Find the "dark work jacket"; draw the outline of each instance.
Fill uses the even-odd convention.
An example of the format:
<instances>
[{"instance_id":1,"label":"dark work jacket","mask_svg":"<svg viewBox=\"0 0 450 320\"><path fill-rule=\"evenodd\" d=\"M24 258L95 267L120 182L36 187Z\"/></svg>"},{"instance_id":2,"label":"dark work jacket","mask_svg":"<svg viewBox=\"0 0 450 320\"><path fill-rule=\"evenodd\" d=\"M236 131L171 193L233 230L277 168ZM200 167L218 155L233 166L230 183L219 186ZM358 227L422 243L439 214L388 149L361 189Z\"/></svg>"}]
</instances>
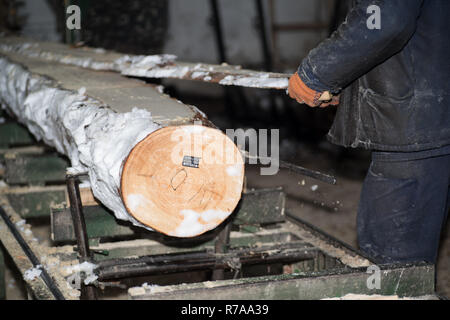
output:
<instances>
[{"instance_id":1,"label":"dark work jacket","mask_svg":"<svg viewBox=\"0 0 450 320\"><path fill-rule=\"evenodd\" d=\"M395 151L408 152L434 149L450 144L450 0L357 0L344 21L333 35L311 51L303 61L298 71L301 78L309 87L318 91L329 90L334 93L343 92L341 102L333 125L328 135L329 140L336 144L348 147L362 147L383 151ZM381 11L381 30L367 28L367 21L371 14L366 11L370 5L378 5Z\"/></svg>"}]
</instances>

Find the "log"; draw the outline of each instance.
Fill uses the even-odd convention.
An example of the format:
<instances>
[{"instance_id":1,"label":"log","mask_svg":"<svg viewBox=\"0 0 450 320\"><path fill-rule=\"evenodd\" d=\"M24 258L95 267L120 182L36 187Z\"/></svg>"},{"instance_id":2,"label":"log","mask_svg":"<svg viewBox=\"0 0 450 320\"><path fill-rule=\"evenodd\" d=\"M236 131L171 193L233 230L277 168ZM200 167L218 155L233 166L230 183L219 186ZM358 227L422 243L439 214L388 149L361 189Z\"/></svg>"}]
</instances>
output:
<instances>
[{"instance_id":1,"label":"log","mask_svg":"<svg viewBox=\"0 0 450 320\"><path fill-rule=\"evenodd\" d=\"M266 89L287 89L291 74L276 73L243 69L239 66L224 64L219 65L178 61L176 56L167 54L146 56L142 55L126 55L108 50L83 47L77 48L62 44L36 41L29 39L13 37L0 38L0 49L5 52L14 52L31 57L39 57L45 60L97 70L120 72L122 75L147 78L166 78L192 80L219 84L225 86L235 86Z\"/></svg>"},{"instance_id":2,"label":"log","mask_svg":"<svg viewBox=\"0 0 450 320\"><path fill-rule=\"evenodd\" d=\"M34 136L68 156L72 163L71 173L87 172L94 196L120 219L129 221L135 225L177 237L193 237L213 229L231 214L240 199L243 183L244 167L242 157L233 142L217 129L192 124L201 118L206 125L211 125L203 114L195 107L186 105L159 92L157 88L138 80L125 78L115 72L95 71L57 63L44 59L0 50L0 104L27 127ZM176 156L172 148L186 152ZM153 177L141 178L142 173ZM221 152L229 157L221 157ZM171 140L178 136L179 140Z\"/></svg>"}]
</instances>

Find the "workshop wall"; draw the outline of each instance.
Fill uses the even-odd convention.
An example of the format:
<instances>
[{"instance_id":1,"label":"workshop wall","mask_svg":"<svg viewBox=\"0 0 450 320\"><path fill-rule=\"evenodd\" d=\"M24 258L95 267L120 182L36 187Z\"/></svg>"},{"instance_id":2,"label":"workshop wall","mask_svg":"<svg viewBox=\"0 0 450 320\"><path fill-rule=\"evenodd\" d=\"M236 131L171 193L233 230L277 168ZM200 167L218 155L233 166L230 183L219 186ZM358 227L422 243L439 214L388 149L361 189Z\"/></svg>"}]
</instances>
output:
<instances>
[{"instance_id":1,"label":"workshop wall","mask_svg":"<svg viewBox=\"0 0 450 320\"><path fill-rule=\"evenodd\" d=\"M211 12L210 0L169 0L169 20L164 51L178 55L180 59L190 61L201 61L215 63L220 61L216 47ZM257 13L255 1L227 0L218 0L219 7L228 59L230 64L256 65L261 64L263 59L257 23ZM307 23L330 23L335 0L274 0L275 22L284 24ZM23 35L42 40L57 41L63 38L57 31L57 18L48 1L44 0L23 0L23 5L19 7L20 14L26 17L22 31ZM292 69L308 51L329 34L326 30L292 31L279 33L275 53L282 68ZM271 42L270 23L270 0L264 0L268 38ZM135 0L140 6L145 6L147 1ZM103 11L106 15L108 11L104 4ZM114 30L113 24L109 29ZM114 32L119 33L120 29ZM121 27L116 25L116 29Z\"/></svg>"},{"instance_id":2,"label":"workshop wall","mask_svg":"<svg viewBox=\"0 0 450 320\"><path fill-rule=\"evenodd\" d=\"M165 51L178 55L180 59L193 61L218 62L219 58L214 40L214 33L211 18L209 0L171 0L169 4L170 17L168 35ZM259 34L257 27L257 14L255 1L225 0L218 0L227 54L231 64L261 64L263 59ZM275 22L284 24L301 23L329 23L333 9L334 0L274 0ZM321 31L293 31L280 33L277 48L275 48L281 62L291 68L297 65L301 59L313 47L329 34L326 29ZM270 39L269 23L270 25L269 0L264 0L264 7L266 15L267 33Z\"/></svg>"}]
</instances>

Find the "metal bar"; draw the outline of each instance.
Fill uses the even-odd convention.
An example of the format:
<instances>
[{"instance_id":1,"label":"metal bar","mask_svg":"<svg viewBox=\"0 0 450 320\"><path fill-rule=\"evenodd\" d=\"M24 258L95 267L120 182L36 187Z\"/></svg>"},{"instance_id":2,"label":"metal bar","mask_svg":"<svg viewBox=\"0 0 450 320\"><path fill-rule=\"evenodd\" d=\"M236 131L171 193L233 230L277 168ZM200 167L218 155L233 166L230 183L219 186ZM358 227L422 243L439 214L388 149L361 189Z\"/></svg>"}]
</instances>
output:
<instances>
[{"instance_id":1,"label":"metal bar","mask_svg":"<svg viewBox=\"0 0 450 320\"><path fill-rule=\"evenodd\" d=\"M263 0L255 0L255 4L257 9L258 19L258 24L260 35L261 44L264 57L265 69L267 71L272 71L272 55L271 51L269 47L266 30L265 16L264 7L262 1Z\"/></svg>"},{"instance_id":2,"label":"metal bar","mask_svg":"<svg viewBox=\"0 0 450 320\"><path fill-rule=\"evenodd\" d=\"M309 223L301 219L290 212L286 211L285 213L288 220L293 222L294 224L312 232L314 235L337 247L344 249L353 255L356 255L369 261L374 264L381 265L382 263L371 257L369 257L360 251L352 247L346 243L340 240L321 230Z\"/></svg>"},{"instance_id":3,"label":"metal bar","mask_svg":"<svg viewBox=\"0 0 450 320\"><path fill-rule=\"evenodd\" d=\"M217 0L210 0L211 7L212 13L212 17L214 28L216 42L217 48L219 54L220 62L222 63L227 61L227 57L223 36L223 34L221 22Z\"/></svg>"},{"instance_id":4,"label":"metal bar","mask_svg":"<svg viewBox=\"0 0 450 320\"><path fill-rule=\"evenodd\" d=\"M124 258L110 259L98 262L97 261L98 268L103 268L136 263L158 264L197 260L215 256L215 254L209 250L201 250L186 252L176 252L145 256L137 258ZM276 245L268 245L258 248L235 249L229 250L229 253L234 255L239 254L243 255L248 253L263 252L288 249L312 249L311 245L302 241L294 241ZM216 256L224 256L219 254Z\"/></svg>"},{"instance_id":5,"label":"metal bar","mask_svg":"<svg viewBox=\"0 0 450 320\"><path fill-rule=\"evenodd\" d=\"M416 297L435 294L434 278L435 274L433 265L421 264L414 265L389 265L381 266L381 281L382 285L380 289L368 289L367 280L371 275L367 273L367 268L352 269L348 268L329 271L303 273L299 274L288 274L231 280L220 281L212 287L207 287L204 283L200 283L166 286L161 291L148 289L140 290L129 289L129 295L130 299L175 300L182 300L186 299L205 300L211 299L224 300L314 300L341 297L349 293L369 295L396 295L400 297Z\"/></svg>"},{"instance_id":6,"label":"metal bar","mask_svg":"<svg viewBox=\"0 0 450 320\"><path fill-rule=\"evenodd\" d=\"M12 222L1 206L0 208L0 214L3 219L5 223L8 227L16 240L34 267L42 266L39 260L28 245L21 235L17 230ZM57 300L65 300L63 295L53 280L46 271L44 267L40 267L41 272L40 276L55 298Z\"/></svg>"},{"instance_id":7,"label":"metal bar","mask_svg":"<svg viewBox=\"0 0 450 320\"><path fill-rule=\"evenodd\" d=\"M91 262L93 258L90 250L89 245L85 222L83 213L78 182L77 178L72 175L67 175L66 179L67 183L67 187L70 204L70 211L72 216L73 226L77 241L78 250L81 263L86 261ZM82 283L81 287L82 297L89 300L96 300L97 298L96 287L89 285L86 286Z\"/></svg>"},{"instance_id":8,"label":"metal bar","mask_svg":"<svg viewBox=\"0 0 450 320\"><path fill-rule=\"evenodd\" d=\"M230 220L229 220L226 225L223 229L219 234L217 239L215 243L215 253L218 254L227 253L229 247L230 241L230 234L232 225L232 221ZM214 269L212 275L212 280L220 280L224 279L224 269Z\"/></svg>"},{"instance_id":9,"label":"metal bar","mask_svg":"<svg viewBox=\"0 0 450 320\"><path fill-rule=\"evenodd\" d=\"M284 161L280 161L280 167L283 168L288 169L298 174L300 174L329 184L336 185L337 183L337 179L333 176L316 171L304 168Z\"/></svg>"},{"instance_id":10,"label":"metal bar","mask_svg":"<svg viewBox=\"0 0 450 320\"><path fill-rule=\"evenodd\" d=\"M295 31L312 30L316 30L321 29L325 30L330 27L329 26L328 24L320 23L294 23L290 24L277 24L273 27L275 31Z\"/></svg>"},{"instance_id":11,"label":"metal bar","mask_svg":"<svg viewBox=\"0 0 450 320\"><path fill-rule=\"evenodd\" d=\"M106 281L116 279L132 277L184 272L213 269L232 269L230 262L237 258L242 265L270 264L275 263L291 263L304 260L313 259L315 255L316 248L311 248L284 249L274 253L274 250L265 250L261 251L255 250L243 253L230 253L221 255L209 254L207 253L203 254L195 253L196 258L192 259L173 261L166 263L148 263L148 256L143 259L130 259L128 264L121 264L105 267L100 263L97 269L98 281Z\"/></svg>"}]
</instances>

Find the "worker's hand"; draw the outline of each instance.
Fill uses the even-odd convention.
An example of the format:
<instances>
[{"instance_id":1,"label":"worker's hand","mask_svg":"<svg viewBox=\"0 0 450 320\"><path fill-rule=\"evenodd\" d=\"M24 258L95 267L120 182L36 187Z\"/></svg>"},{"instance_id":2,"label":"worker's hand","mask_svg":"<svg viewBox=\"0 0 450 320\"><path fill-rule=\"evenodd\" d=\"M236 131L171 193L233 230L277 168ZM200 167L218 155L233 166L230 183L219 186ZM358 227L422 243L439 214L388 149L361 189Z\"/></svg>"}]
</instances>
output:
<instances>
[{"instance_id":1,"label":"worker's hand","mask_svg":"<svg viewBox=\"0 0 450 320\"><path fill-rule=\"evenodd\" d=\"M320 107L324 108L333 105L339 105L339 96L332 96L327 92L319 92L309 88L306 84L302 81L297 72L290 78L289 83L288 92L290 97L296 100L301 104L306 104L311 107Z\"/></svg>"},{"instance_id":2,"label":"worker's hand","mask_svg":"<svg viewBox=\"0 0 450 320\"><path fill-rule=\"evenodd\" d=\"M323 102L320 104L320 108L325 108L331 105L331 106L335 106L339 105L340 101L340 96L338 95L336 96L332 96L331 100Z\"/></svg>"}]
</instances>

